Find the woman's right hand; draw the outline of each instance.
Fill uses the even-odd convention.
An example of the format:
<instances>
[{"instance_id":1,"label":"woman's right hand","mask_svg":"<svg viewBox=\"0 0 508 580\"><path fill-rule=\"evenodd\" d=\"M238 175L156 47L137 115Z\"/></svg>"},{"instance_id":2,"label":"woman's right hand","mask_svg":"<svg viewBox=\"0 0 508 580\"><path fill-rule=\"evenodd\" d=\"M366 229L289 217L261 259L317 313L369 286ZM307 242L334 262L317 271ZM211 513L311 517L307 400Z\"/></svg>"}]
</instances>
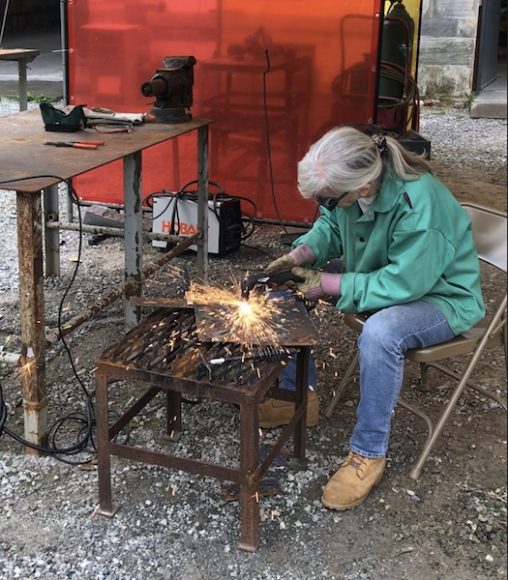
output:
<instances>
[{"instance_id":1,"label":"woman's right hand","mask_svg":"<svg viewBox=\"0 0 508 580\"><path fill-rule=\"evenodd\" d=\"M296 261L290 254L286 254L268 264L265 270L266 274L270 276L283 272L290 271L293 267L297 265Z\"/></svg>"}]
</instances>

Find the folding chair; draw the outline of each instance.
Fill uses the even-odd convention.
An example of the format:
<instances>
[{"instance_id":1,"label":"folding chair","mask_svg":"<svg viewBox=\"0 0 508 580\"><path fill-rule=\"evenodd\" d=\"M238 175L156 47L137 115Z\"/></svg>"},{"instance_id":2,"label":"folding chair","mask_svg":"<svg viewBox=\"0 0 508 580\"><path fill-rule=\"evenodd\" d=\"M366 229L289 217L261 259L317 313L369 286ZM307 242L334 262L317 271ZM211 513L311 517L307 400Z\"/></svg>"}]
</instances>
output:
<instances>
[{"instance_id":1,"label":"folding chair","mask_svg":"<svg viewBox=\"0 0 508 580\"><path fill-rule=\"evenodd\" d=\"M487 316L468 331L447 342L425 348L406 351L405 359L420 364L422 384L426 384L428 367L433 367L458 381L439 418L435 424L429 416L418 408L400 398L398 403L425 421L428 433L426 442L418 459L408 475L413 479L418 479L423 467L457 402L467 386L494 400L507 411L506 400L494 393L489 392L471 382L470 378L484 350L497 346L504 346L505 368L507 361L507 295L505 286L499 302L493 314ZM481 261L506 273L507 269L507 214L492 209L469 203L461 204L471 217L475 244ZM359 357L355 354L324 414L330 419L335 407L353 381L357 370ZM463 372L459 373L440 363L446 359L455 358L464 355L472 356ZM345 315L344 322L354 330L360 333L367 316L361 314Z\"/></svg>"}]
</instances>

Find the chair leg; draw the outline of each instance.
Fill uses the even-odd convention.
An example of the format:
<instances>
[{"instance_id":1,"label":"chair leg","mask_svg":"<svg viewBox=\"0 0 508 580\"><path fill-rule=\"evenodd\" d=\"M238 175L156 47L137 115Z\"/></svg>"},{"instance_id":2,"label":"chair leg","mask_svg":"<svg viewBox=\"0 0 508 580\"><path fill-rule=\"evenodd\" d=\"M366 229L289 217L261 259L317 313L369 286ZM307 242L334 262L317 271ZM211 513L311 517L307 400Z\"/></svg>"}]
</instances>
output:
<instances>
[{"instance_id":1,"label":"chair leg","mask_svg":"<svg viewBox=\"0 0 508 580\"><path fill-rule=\"evenodd\" d=\"M428 376L429 374L429 367L431 366L425 363L420 363L419 367L420 371L420 379L422 391L429 392L433 389L432 388L429 384Z\"/></svg>"},{"instance_id":2,"label":"chair leg","mask_svg":"<svg viewBox=\"0 0 508 580\"><path fill-rule=\"evenodd\" d=\"M402 399L399 399L398 404L420 418L426 423L428 435L427 433L427 439L425 445L429 443L431 437L434 429L434 426L432 421L428 415L415 406Z\"/></svg>"},{"instance_id":3,"label":"chair leg","mask_svg":"<svg viewBox=\"0 0 508 580\"><path fill-rule=\"evenodd\" d=\"M358 367L359 358L359 354L357 352L353 358L349 365L343 378L339 384L337 389L332 399L329 404L324 413L325 417L330 418L336 406L344 392L347 387L351 381L353 375L356 371Z\"/></svg>"},{"instance_id":4,"label":"chair leg","mask_svg":"<svg viewBox=\"0 0 508 580\"><path fill-rule=\"evenodd\" d=\"M433 447L440 435L457 401L463 392L467 381L463 379L459 384L447 404L439 420L435 426L434 430L428 439L415 465L411 470L409 474L409 478L416 480L420 477L423 467Z\"/></svg>"},{"instance_id":5,"label":"chair leg","mask_svg":"<svg viewBox=\"0 0 508 580\"><path fill-rule=\"evenodd\" d=\"M487 343L492 330L497 325L502 314L502 308L492 320L482 339L478 345L464 372L460 381L446 405L445 409L435 426L434 430L427 442L417 462L409 474L412 479L419 479L423 467L435 443L439 437L446 423L454 408L456 403L466 387L472 373Z\"/></svg>"}]
</instances>

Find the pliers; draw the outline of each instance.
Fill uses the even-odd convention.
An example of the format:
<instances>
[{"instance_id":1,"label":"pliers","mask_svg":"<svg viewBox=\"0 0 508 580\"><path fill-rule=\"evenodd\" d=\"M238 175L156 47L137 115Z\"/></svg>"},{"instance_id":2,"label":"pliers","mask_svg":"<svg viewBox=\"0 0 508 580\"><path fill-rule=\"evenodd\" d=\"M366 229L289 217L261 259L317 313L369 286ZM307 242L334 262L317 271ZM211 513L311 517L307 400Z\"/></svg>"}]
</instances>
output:
<instances>
[{"instance_id":1,"label":"pliers","mask_svg":"<svg viewBox=\"0 0 508 580\"><path fill-rule=\"evenodd\" d=\"M104 144L104 141L98 141L89 140L85 141L67 141L47 142L43 144L58 147L68 147L82 149L97 149L99 146Z\"/></svg>"}]
</instances>

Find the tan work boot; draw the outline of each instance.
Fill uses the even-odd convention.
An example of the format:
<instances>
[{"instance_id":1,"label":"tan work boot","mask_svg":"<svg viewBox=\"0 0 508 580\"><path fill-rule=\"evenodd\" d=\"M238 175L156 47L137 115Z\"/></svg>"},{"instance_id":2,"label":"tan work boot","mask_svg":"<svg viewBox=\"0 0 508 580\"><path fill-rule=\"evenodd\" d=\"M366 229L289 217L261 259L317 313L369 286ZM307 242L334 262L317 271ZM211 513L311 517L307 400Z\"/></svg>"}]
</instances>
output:
<instances>
[{"instance_id":1,"label":"tan work boot","mask_svg":"<svg viewBox=\"0 0 508 580\"><path fill-rule=\"evenodd\" d=\"M381 480L385 466L385 458L369 458L361 456L353 452L349 452L348 456L344 461L339 469L332 477L325 486L322 497L322 503L327 507L341 511L356 507L364 501L370 492Z\"/></svg>"},{"instance_id":2,"label":"tan work boot","mask_svg":"<svg viewBox=\"0 0 508 580\"><path fill-rule=\"evenodd\" d=\"M263 428L272 428L287 424L289 423L295 412L295 404L289 401L268 398L260 404L258 408L259 416L259 426ZM319 419L319 403L317 395L314 391L309 390L308 394L306 426L311 427L317 426Z\"/></svg>"}]
</instances>

